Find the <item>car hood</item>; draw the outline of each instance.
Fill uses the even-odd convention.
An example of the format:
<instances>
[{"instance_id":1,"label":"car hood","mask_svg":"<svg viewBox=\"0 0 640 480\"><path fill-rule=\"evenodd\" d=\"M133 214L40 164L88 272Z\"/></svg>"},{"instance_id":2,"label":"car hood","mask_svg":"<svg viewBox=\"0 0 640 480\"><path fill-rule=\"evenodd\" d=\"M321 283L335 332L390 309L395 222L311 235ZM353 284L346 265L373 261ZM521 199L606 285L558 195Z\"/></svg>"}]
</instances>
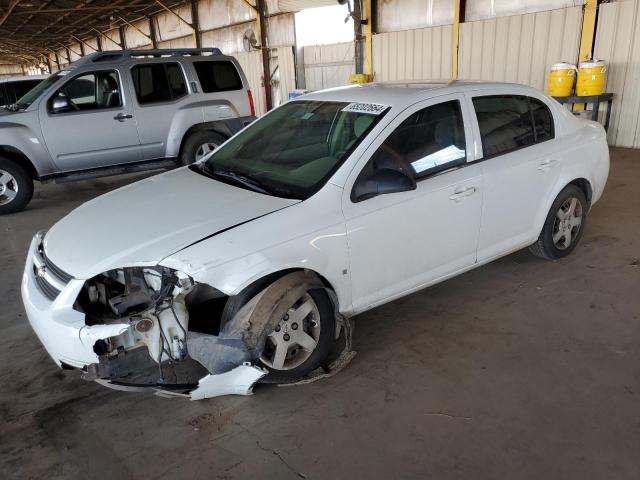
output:
<instances>
[{"instance_id":1,"label":"car hood","mask_svg":"<svg viewBox=\"0 0 640 480\"><path fill-rule=\"evenodd\" d=\"M211 179L185 167L177 170L145 179L101 196L82 205L54 225L46 235L44 241L45 254L58 267L76 278L86 279L114 268L141 265L155 265L165 257L212 235L299 202L257 193Z\"/></svg>"}]
</instances>

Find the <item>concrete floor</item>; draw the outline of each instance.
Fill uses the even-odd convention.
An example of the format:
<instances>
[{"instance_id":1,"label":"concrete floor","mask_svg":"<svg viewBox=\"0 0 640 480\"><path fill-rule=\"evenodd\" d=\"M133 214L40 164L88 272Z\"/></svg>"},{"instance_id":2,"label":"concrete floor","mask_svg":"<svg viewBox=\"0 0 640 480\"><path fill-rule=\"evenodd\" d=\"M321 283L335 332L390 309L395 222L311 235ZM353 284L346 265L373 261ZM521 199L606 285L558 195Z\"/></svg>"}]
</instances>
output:
<instances>
[{"instance_id":1,"label":"concrete floor","mask_svg":"<svg viewBox=\"0 0 640 480\"><path fill-rule=\"evenodd\" d=\"M357 317L354 343L358 354L350 366L336 377L310 385L285 388L259 386L253 397L229 397L197 402L110 391L56 368L27 324L19 294L19 283L29 239L37 230L46 228L81 202L141 176L59 185L37 186L37 196L27 211L0 220L0 479L110 478L114 479L201 478L351 478L522 479L640 479L640 151L614 149L608 189L590 215L582 242L571 257L557 262L542 261L524 251Z\"/></svg>"}]
</instances>

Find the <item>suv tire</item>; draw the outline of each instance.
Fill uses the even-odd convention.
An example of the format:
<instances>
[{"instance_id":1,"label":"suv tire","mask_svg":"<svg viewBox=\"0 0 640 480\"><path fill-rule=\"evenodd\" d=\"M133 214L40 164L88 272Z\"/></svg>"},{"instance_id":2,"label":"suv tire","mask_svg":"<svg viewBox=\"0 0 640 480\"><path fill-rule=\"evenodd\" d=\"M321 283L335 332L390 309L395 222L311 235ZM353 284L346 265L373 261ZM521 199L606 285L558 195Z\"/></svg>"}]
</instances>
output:
<instances>
[{"instance_id":1,"label":"suv tire","mask_svg":"<svg viewBox=\"0 0 640 480\"><path fill-rule=\"evenodd\" d=\"M193 163L201 158L205 155L221 145L226 139L219 134L213 131L203 130L191 134L185 142L180 157L180 164L185 166Z\"/></svg>"},{"instance_id":2,"label":"suv tire","mask_svg":"<svg viewBox=\"0 0 640 480\"><path fill-rule=\"evenodd\" d=\"M19 164L15 161L0 157L0 215L14 213L23 210L32 198L34 189L33 180L27 171Z\"/></svg>"}]
</instances>

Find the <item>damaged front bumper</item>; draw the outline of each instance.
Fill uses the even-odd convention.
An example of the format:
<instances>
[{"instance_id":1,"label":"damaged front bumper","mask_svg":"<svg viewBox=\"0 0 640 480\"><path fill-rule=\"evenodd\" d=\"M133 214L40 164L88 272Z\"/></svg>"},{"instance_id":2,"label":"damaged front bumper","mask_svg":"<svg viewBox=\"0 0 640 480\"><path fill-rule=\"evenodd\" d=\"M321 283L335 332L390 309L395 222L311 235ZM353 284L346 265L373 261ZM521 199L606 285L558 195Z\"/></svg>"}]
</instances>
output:
<instances>
[{"instance_id":1,"label":"damaged front bumper","mask_svg":"<svg viewBox=\"0 0 640 480\"><path fill-rule=\"evenodd\" d=\"M82 369L85 377L116 389L137 389L150 387L156 391L173 392L199 399L228 394L250 394L255 383L268 372L249 364L242 364L227 372L216 375L208 374L207 370L194 368L193 363L186 362L184 368L190 381L173 383L169 380L160 382L155 381L138 384L120 381L123 374L128 378L130 371L136 371L138 379L151 367L163 377L161 368L165 365L165 377L178 378L174 370L175 362L163 361L159 364L153 361L145 347L136 347L129 351L121 350L107 359L104 355L98 355L95 350L96 342L124 338L131 333L132 325L125 322L94 325L87 325L85 315L73 307L86 281L60 276L53 265L49 265L41 250L42 234L37 234L31 242L21 285L22 298L28 319L34 331L49 354L59 367ZM194 371L204 375L192 379ZM145 368L139 368L144 363Z\"/></svg>"}]
</instances>

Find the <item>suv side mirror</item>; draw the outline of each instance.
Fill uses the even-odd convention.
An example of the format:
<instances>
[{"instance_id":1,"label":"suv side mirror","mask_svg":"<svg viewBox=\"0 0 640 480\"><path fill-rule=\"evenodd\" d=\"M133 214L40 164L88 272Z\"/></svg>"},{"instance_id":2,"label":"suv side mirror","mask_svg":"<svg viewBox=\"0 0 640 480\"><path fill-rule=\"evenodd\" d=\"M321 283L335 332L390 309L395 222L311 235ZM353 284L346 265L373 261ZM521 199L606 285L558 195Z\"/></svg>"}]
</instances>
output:
<instances>
[{"instance_id":1,"label":"suv side mirror","mask_svg":"<svg viewBox=\"0 0 640 480\"><path fill-rule=\"evenodd\" d=\"M69 99L65 96L58 96L53 99L51 106L52 113L60 113L69 110L71 106Z\"/></svg>"},{"instance_id":2,"label":"suv side mirror","mask_svg":"<svg viewBox=\"0 0 640 480\"><path fill-rule=\"evenodd\" d=\"M375 171L372 176L358 178L354 186L351 197L354 202L359 202L379 195L414 190L417 188L415 178L395 169L383 168Z\"/></svg>"}]
</instances>

